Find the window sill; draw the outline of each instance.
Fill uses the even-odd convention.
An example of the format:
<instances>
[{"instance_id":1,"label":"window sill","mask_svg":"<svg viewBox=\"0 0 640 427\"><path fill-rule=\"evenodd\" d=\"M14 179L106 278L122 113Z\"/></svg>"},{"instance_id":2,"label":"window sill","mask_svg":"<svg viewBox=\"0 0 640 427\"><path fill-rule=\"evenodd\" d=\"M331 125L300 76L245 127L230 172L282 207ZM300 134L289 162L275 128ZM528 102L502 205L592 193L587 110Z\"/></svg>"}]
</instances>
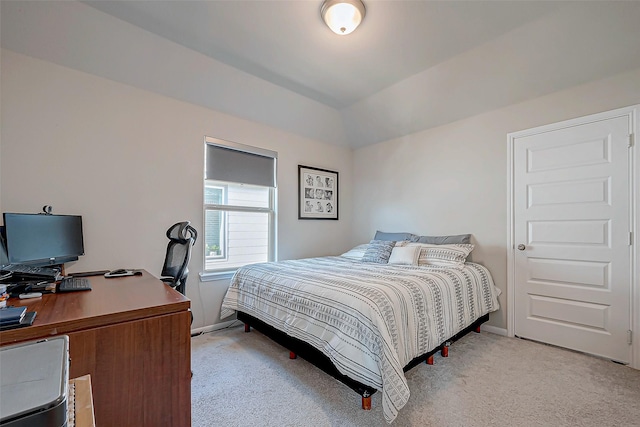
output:
<instances>
[{"instance_id":1,"label":"window sill","mask_svg":"<svg viewBox=\"0 0 640 427\"><path fill-rule=\"evenodd\" d=\"M229 271L209 272L200 272L199 274L201 282L206 282L220 280L231 279L235 273L236 270Z\"/></svg>"}]
</instances>

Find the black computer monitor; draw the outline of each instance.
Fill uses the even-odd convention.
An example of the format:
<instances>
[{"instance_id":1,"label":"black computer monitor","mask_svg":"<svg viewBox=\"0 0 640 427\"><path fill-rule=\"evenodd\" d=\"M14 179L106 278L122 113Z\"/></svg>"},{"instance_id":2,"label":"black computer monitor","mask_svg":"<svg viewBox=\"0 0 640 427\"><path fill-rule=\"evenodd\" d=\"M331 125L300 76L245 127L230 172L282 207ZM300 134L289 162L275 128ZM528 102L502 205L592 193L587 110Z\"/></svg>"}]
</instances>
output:
<instances>
[{"instance_id":1,"label":"black computer monitor","mask_svg":"<svg viewBox=\"0 0 640 427\"><path fill-rule=\"evenodd\" d=\"M84 255L84 248L81 216L14 213L4 213L5 241L9 263L39 266L60 265L68 262L77 260L79 256Z\"/></svg>"},{"instance_id":2,"label":"black computer monitor","mask_svg":"<svg viewBox=\"0 0 640 427\"><path fill-rule=\"evenodd\" d=\"M8 264L8 259L6 250L5 239L5 233L4 226L0 226L0 266L7 264Z\"/></svg>"}]
</instances>

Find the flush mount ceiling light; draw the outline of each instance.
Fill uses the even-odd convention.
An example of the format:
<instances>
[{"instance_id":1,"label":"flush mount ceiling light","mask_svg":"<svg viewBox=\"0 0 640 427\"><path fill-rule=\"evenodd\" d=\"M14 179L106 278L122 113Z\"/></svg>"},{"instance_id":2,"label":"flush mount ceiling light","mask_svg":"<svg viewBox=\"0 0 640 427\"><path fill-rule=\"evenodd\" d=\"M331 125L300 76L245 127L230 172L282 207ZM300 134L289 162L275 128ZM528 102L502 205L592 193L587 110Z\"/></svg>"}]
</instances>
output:
<instances>
[{"instance_id":1,"label":"flush mount ceiling light","mask_svg":"<svg viewBox=\"0 0 640 427\"><path fill-rule=\"evenodd\" d=\"M335 33L341 35L345 35L349 34L355 30L361 22L365 15L365 6L361 0L324 0L321 10L322 18L330 29Z\"/></svg>"}]
</instances>

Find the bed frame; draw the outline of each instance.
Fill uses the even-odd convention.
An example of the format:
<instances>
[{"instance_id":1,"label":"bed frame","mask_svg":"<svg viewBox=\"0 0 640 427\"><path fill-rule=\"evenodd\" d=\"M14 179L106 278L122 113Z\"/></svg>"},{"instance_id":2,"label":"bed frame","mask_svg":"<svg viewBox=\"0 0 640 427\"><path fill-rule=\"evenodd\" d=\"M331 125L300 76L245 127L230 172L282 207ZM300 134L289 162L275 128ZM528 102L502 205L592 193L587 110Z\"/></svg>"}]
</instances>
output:
<instances>
[{"instance_id":1,"label":"bed frame","mask_svg":"<svg viewBox=\"0 0 640 427\"><path fill-rule=\"evenodd\" d=\"M366 410L371 409L371 397L377 390L352 379L340 373L327 356L310 345L279 330L243 312L237 312L237 318L245 323L245 332L250 332L250 328L253 327L290 351L290 359L294 359L299 356L331 375L362 396L362 408ZM443 357L447 357L450 344L472 331L479 333L481 324L489 320L489 313L478 319L462 331L446 340L433 350L415 358L402 369L406 372L424 361L431 366L434 362L434 354L439 351Z\"/></svg>"}]
</instances>

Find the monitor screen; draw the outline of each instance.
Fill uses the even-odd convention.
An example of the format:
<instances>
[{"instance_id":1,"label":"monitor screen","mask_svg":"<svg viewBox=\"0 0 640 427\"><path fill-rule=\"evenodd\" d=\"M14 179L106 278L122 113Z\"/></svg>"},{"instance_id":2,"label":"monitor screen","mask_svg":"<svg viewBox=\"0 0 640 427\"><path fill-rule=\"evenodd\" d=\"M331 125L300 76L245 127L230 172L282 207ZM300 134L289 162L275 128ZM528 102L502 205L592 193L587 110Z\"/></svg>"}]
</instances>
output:
<instances>
[{"instance_id":1,"label":"monitor screen","mask_svg":"<svg viewBox=\"0 0 640 427\"><path fill-rule=\"evenodd\" d=\"M4 226L0 226L0 265L3 265L8 264L8 260L7 256L6 247L4 242L4 238L5 234Z\"/></svg>"},{"instance_id":2,"label":"monitor screen","mask_svg":"<svg viewBox=\"0 0 640 427\"><path fill-rule=\"evenodd\" d=\"M76 260L84 253L82 226L82 217L70 215L54 215L11 213L4 213L5 241L9 264L26 264L36 266L57 265Z\"/></svg>"}]
</instances>

